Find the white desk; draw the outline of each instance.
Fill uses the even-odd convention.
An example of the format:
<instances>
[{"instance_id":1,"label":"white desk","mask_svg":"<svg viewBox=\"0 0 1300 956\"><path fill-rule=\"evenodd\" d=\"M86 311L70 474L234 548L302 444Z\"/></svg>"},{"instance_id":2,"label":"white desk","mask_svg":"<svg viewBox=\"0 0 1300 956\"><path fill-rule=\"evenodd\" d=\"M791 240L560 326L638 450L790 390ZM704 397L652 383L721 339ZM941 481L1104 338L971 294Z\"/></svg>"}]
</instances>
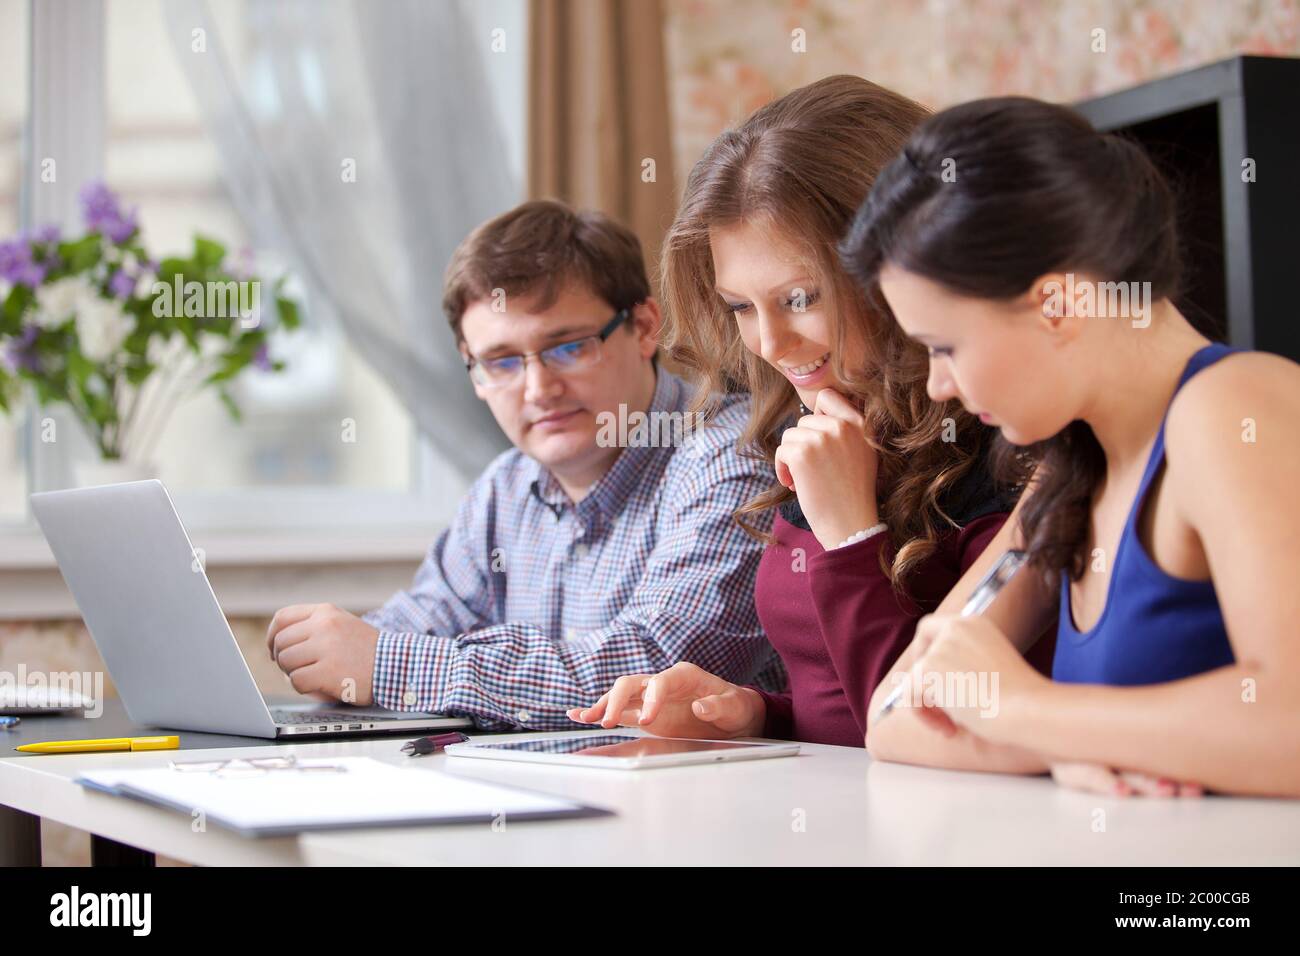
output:
<instances>
[{"instance_id":1,"label":"white desk","mask_svg":"<svg viewBox=\"0 0 1300 956\"><path fill-rule=\"evenodd\" d=\"M800 757L634 772L506 763L439 756L410 759L399 752L401 739L308 743L276 747L274 752L316 757L363 755L403 765L418 765L564 795L617 812L614 818L514 823L499 831L480 825L339 831L263 840L241 838L215 825L192 833L190 816L87 790L71 781L86 768L165 766L176 752L45 756L0 759L0 862L22 862L25 813L58 821L120 842L192 863L211 865L507 865L511 864L914 865L924 864L1125 865L1295 865L1300 863L1300 801L1209 797L1196 800L1121 799L1065 791L1047 779L947 772L872 762L862 749L805 744ZM264 746L184 752L184 759L268 755Z\"/></svg>"}]
</instances>

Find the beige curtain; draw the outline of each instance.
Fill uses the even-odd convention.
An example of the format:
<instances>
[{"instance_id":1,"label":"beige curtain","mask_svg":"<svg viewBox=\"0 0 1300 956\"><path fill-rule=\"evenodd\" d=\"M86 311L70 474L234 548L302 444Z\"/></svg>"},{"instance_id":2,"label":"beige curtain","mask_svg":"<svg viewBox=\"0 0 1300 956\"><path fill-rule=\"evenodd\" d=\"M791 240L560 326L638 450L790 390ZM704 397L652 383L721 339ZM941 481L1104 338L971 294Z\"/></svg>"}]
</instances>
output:
<instances>
[{"instance_id":1,"label":"beige curtain","mask_svg":"<svg viewBox=\"0 0 1300 956\"><path fill-rule=\"evenodd\" d=\"M578 207L598 209L632 227L641 240L652 279L657 285L659 245L676 209L671 142L662 6L660 0L530 0L528 190L531 198L558 198ZM644 181L644 162L654 161L654 182Z\"/></svg>"}]
</instances>

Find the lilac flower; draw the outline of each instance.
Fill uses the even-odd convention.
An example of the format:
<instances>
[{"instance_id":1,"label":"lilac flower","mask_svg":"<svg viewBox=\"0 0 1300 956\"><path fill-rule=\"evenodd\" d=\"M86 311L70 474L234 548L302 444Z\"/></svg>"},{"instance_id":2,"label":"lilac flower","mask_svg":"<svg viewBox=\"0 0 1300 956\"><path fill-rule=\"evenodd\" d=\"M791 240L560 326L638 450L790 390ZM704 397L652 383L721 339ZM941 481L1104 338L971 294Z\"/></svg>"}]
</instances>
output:
<instances>
[{"instance_id":1,"label":"lilac flower","mask_svg":"<svg viewBox=\"0 0 1300 956\"><path fill-rule=\"evenodd\" d=\"M246 281L253 278L255 263L254 253L251 247L246 245L240 248L236 254L226 266L230 276L238 281Z\"/></svg>"},{"instance_id":2,"label":"lilac flower","mask_svg":"<svg viewBox=\"0 0 1300 956\"><path fill-rule=\"evenodd\" d=\"M137 228L136 209L125 214L121 209L118 198L103 182L94 181L84 186L79 195L83 206L83 215L88 229L99 232L107 237L113 242L119 244L130 238Z\"/></svg>"},{"instance_id":3,"label":"lilac flower","mask_svg":"<svg viewBox=\"0 0 1300 956\"><path fill-rule=\"evenodd\" d=\"M54 223L38 228L33 238L35 242L42 244L56 244L60 241L61 235L60 227Z\"/></svg>"},{"instance_id":4,"label":"lilac flower","mask_svg":"<svg viewBox=\"0 0 1300 956\"><path fill-rule=\"evenodd\" d=\"M40 358L34 346L40 330L36 325L30 325L25 328L22 335L12 340L6 351L6 359L13 368L39 374L41 370Z\"/></svg>"},{"instance_id":5,"label":"lilac flower","mask_svg":"<svg viewBox=\"0 0 1300 956\"><path fill-rule=\"evenodd\" d=\"M33 261L31 248L25 236L21 235L15 239L0 243L0 277L15 285L25 285L34 288L42 282L45 276L47 265Z\"/></svg>"},{"instance_id":6,"label":"lilac flower","mask_svg":"<svg viewBox=\"0 0 1300 956\"><path fill-rule=\"evenodd\" d=\"M135 291L136 280L124 270L117 270L109 281L109 289L116 298L123 299L129 298Z\"/></svg>"},{"instance_id":7,"label":"lilac flower","mask_svg":"<svg viewBox=\"0 0 1300 956\"><path fill-rule=\"evenodd\" d=\"M269 351L267 343L262 343L255 352L252 359L253 364L262 371L269 371L273 370L273 364L269 356Z\"/></svg>"},{"instance_id":8,"label":"lilac flower","mask_svg":"<svg viewBox=\"0 0 1300 956\"><path fill-rule=\"evenodd\" d=\"M31 250L20 235L17 239L0 242L0 277L12 283L18 282L17 276L31 261Z\"/></svg>"}]
</instances>

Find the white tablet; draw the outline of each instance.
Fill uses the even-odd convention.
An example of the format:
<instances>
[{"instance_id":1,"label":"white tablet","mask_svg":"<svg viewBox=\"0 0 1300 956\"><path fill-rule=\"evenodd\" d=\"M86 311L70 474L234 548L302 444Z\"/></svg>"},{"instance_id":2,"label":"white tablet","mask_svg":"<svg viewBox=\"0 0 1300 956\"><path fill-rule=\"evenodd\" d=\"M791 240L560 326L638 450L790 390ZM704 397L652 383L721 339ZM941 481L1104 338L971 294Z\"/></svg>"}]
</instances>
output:
<instances>
[{"instance_id":1,"label":"white tablet","mask_svg":"<svg viewBox=\"0 0 1300 956\"><path fill-rule=\"evenodd\" d=\"M612 733L565 737L546 737L499 743L475 742L451 744L444 749L447 754L456 757L471 757L618 769L638 769L790 756L796 755L800 748L798 743L759 743L724 740L686 739Z\"/></svg>"}]
</instances>

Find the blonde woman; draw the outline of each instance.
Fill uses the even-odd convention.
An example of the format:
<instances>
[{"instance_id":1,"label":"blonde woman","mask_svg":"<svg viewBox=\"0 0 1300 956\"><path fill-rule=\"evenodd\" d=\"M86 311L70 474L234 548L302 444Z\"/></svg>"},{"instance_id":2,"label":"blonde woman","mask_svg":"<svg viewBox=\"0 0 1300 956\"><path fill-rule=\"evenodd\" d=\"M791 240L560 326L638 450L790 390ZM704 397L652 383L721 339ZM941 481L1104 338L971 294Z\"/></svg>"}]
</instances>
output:
<instances>
[{"instance_id":1,"label":"blonde woman","mask_svg":"<svg viewBox=\"0 0 1300 956\"><path fill-rule=\"evenodd\" d=\"M833 75L766 105L713 143L690 175L678 215L664 242L662 282L671 354L704 379L700 395L743 389L752 394L751 416L740 447L773 465L773 486L738 510L737 520L767 544L756 581L755 601L764 630L786 665L789 687L780 695L730 683L686 661L659 673L622 676L593 706L568 712L579 722L636 725L661 736L720 738L756 735L863 747L872 692L910 642L920 616L936 609L998 531L1016 500L1013 490L994 486L986 460L992 433L954 402L935 404L926 395L927 350L907 338L891 319L873 308L839 263L837 247L880 169L894 156L927 112L913 101L858 77ZM1031 755L1011 755L987 768L1041 771L1046 767ZM1040 642L1037 665L1046 668L1051 640Z\"/></svg>"}]
</instances>

